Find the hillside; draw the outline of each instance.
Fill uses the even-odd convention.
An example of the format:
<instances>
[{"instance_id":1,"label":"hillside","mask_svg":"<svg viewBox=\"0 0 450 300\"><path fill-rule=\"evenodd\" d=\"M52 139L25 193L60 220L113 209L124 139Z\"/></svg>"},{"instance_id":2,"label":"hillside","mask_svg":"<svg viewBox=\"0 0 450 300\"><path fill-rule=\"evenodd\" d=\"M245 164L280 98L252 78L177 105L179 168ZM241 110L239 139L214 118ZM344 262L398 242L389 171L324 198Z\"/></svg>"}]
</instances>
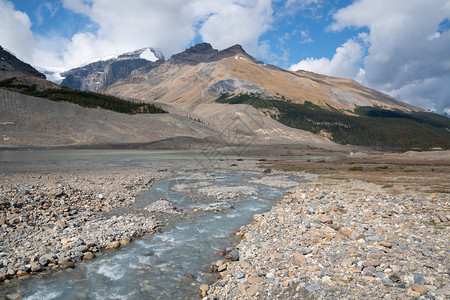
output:
<instances>
[{"instance_id":1,"label":"hillside","mask_svg":"<svg viewBox=\"0 0 450 300\"><path fill-rule=\"evenodd\" d=\"M33 147L94 145L112 146L110 145L144 144L179 137L190 137L197 140L217 137L221 135L202 124L174 114L141 114L131 115L96 109L89 109L70 103L58 102L42 99L0 89L0 100L2 109L0 111L0 134L2 139L0 143L0 147L19 146L29 146Z\"/></svg>"}]
</instances>

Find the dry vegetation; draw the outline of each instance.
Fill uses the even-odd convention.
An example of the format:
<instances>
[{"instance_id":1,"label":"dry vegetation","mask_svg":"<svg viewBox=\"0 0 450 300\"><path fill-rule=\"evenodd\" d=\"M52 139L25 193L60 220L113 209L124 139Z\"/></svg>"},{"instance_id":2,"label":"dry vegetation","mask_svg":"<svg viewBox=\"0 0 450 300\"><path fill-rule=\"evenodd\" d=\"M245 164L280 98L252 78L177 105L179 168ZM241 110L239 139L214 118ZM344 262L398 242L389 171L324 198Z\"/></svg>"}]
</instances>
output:
<instances>
[{"instance_id":1,"label":"dry vegetation","mask_svg":"<svg viewBox=\"0 0 450 300\"><path fill-rule=\"evenodd\" d=\"M408 192L433 193L450 193L450 157L442 157L435 160L429 160L425 158L406 157L398 155L391 154L389 155L367 155L367 157L361 158L351 157L337 161L267 161L260 164L261 167L266 168L278 169L288 171L303 171L320 175L322 179L319 184L326 185L334 185L338 186L342 185L353 180L360 180L366 182L375 184L387 193L392 194ZM374 188L371 186L367 186L369 189Z\"/></svg>"}]
</instances>

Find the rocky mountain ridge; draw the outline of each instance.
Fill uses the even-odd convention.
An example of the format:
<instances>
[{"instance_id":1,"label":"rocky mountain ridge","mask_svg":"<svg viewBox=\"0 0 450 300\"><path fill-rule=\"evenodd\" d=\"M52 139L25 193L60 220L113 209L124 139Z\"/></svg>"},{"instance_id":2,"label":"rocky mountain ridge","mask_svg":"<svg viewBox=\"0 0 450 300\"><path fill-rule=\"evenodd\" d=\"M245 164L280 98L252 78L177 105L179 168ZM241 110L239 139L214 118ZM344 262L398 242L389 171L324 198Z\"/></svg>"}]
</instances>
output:
<instances>
[{"instance_id":1,"label":"rocky mountain ridge","mask_svg":"<svg viewBox=\"0 0 450 300\"><path fill-rule=\"evenodd\" d=\"M143 48L138 50L122 54L112 58L102 59L96 61L62 73L61 76L65 78L61 81L61 85L81 90L84 90L96 92L101 90L116 82L129 76L134 70L142 68L142 72L148 72L152 69L157 67L165 61L164 56L160 50L152 48Z\"/></svg>"}]
</instances>

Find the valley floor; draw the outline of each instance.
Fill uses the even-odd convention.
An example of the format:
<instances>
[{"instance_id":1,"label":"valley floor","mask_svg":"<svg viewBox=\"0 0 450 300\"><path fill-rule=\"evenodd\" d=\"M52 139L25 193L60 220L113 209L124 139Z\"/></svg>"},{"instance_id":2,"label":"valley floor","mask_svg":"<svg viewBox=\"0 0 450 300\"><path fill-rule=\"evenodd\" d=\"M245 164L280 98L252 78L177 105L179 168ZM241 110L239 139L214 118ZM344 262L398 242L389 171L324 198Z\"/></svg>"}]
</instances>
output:
<instances>
[{"instance_id":1,"label":"valley floor","mask_svg":"<svg viewBox=\"0 0 450 300\"><path fill-rule=\"evenodd\" d=\"M235 160L232 164L226 161L219 162L220 168L267 171L273 174L294 172L306 175L310 182L301 183L268 212L254 216L254 222L241 228L237 233L243 239L235 248L239 254L239 260L220 257L212 265L212 270L218 272L219 278L212 286L200 285L199 293L208 299L415 299L448 299L450 295L450 233L448 229L450 222L450 158L447 152L372 155L355 153L347 157L333 153L306 161ZM150 213L130 209L139 194L150 189L153 181L169 177L167 169L180 167L180 162L161 161L138 167L105 164L101 166L80 164L2 163L0 175L0 290L43 270L73 267L73 261L92 258L105 249L125 246L133 237L153 232L160 224ZM194 163L182 163L184 169L202 167ZM81 232L80 225L91 230Z\"/></svg>"}]
</instances>

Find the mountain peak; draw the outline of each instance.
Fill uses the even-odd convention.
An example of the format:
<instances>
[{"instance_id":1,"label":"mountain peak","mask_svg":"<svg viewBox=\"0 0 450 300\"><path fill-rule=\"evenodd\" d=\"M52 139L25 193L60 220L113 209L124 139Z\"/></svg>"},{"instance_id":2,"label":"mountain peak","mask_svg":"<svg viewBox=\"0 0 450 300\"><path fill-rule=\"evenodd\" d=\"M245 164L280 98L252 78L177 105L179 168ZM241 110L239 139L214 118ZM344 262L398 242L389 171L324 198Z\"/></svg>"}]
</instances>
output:
<instances>
[{"instance_id":1,"label":"mountain peak","mask_svg":"<svg viewBox=\"0 0 450 300\"><path fill-rule=\"evenodd\" d=\"M207 61L213 56L218 53L218 50L213 48L210 43L201 43L193 46L180 53L172 55L168 61L174 64L180 64L195 65L199 63Z\"/></svg>"},{"instance_id":2,"label":"mountain peak","mask_svg":"<svg viewBox=\"0 0 450 300\"><path fill-rule=\"evenodd\" d=\"M250 55L245 51L241 45L237 44L236 43L235 45L220 51L209 60L214 61L216 61L224 58L241 55L242 56L257 64L261 64L264 62L259 61Z\"/></svg>"},{"instance_id":3,"label":"mountain peak","mask_svg":"<svg viewBox=\"0 0 450 300\"><path fill-rule=\"evenodd\" d=\"M254 58L245 51L241 45L237 44L225 49L220 51L213 48L211 44L207 43L201 43L193 46L180 53L173 55L168 61L175 64L180 64L195 65L203 62L207 62L216 61L226 58L238 55L241 55L250 60L256 63L262 63Z\"/></svg>"}]
</instances>

